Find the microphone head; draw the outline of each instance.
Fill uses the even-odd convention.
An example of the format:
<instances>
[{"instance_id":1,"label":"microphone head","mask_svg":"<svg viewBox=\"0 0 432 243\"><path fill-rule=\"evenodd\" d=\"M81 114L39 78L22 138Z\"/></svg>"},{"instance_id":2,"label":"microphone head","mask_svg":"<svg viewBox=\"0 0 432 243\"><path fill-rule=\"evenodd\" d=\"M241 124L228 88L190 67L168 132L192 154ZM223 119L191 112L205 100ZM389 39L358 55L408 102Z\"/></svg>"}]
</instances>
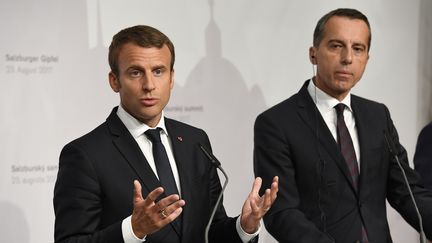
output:
<instances>
[{"instance_id":1,"label":"microphone head","mask_svg":"<svg viewBox=\"0 0 432 243\"><path fill-rule=\"evenodd\" d=\"M217 167L220 167L221 165L221 164L213 154L206 149L205 148L202 144L199 144L200 149L201 149L206 156L211 162L211 163Z\"/></svg>"}]
</instances>

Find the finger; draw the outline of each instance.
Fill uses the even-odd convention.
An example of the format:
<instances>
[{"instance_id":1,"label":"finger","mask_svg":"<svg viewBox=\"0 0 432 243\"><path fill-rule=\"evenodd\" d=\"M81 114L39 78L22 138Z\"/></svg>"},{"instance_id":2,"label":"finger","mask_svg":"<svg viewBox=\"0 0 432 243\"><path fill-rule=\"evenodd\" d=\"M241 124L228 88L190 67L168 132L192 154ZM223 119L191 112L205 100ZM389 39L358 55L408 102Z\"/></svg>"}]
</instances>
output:
<instances>
[{"instance_id":1,"label":"finger","mask_svg":"<svg viewBox=\"0 0 432 243\"><path fill-rule=\"evenodd\" d=\"M271 191L270 189L266 189L265 193L263 197L263 201L262 208L264 212L265 210L265 212L269 210L273 202L272 198Z\"/></svg>"},{"instance_id":2,"label":"finger","mask_svg":"<svg viewBox=\"0 0 432 243\"><path fill-rule=\"evenodd\" d=\"M260 177L256 177L258 178L255 178L251 192L252 195L258 195L260 189L262 184L262 179Z\"/></svg>"},{"instance_id":3,"label":"finger","mask_svg":"<svg viewBox=\"0 0 432 243\"><path fill-rule=\"evenodd\" d=\"M139 202L143 200L144 200L142 196L142 189L141 185L138 180L134 180L133 185L134 183L134 191L133 202L134 204Z\"/></svg>"},{"instance_id":4,"label":"finger","mask_svg":"<svg viewBox=\"0 0 432 243\"><path fill-rule=\"evenodd\" d=\"M164 209L170 205L180 200L179 196L177 194L173 194L173 195L168 196L159 200L157 204L158 210L159 211Z\"/></svg>"},{"instance_id":5,"label":"finger","mask_svg":"<svg viewBox=\"0 0 432 243\"><path fill-rule=\"evenodd\" d=\"M164 191L162 187L157 187L157 188L150 192L147 196L145 200L145 205L148 206L153 205L155 201L163 192Z\"/></svg>"},{"instance_id":6,"label":"finger","mask_svg":"<svg viewBox=\"0 0 432 243\"><path fill-rule=\"evenodd\" d=\"M274 182L278 183L279 181L279 177L278 176L274 176L273 181Z\"/></svg>"},{"instance_id":7,"label":"finger","mask_svg":"<svg viewBox=\"0 0 432 243\"><path fill-rule=\"evenodd\" d=\"M272 183L271 188L271 199L272 203L274 202L277 196L277 193L279 189L279 177L277 176L275 176Z\"/></svg>"},{"instance_id":8,"label":"finger","mask_svg":"<svg viewBox=\"0 0 432 243\"><path fill-rule=\"evenodd\" d=\"M162 217L163 215L164 217L162 218L164 218L170 215L176 211L177 209L181 208L185 205L185 201L183 200L179 200L175 202L167 206L167 207L160 211L162 213L163 211ZM163 214L165 214L165 216L164 216Z\"/></svg>"},{"instance_id":9,"label":"finger","mask_svg":"<svg viewBox=\"0 0 432 243\"><path fill-rule=\"evenodd\" d=\"M259 213L260 211L260 206L262 199L263 198L257 197L253 197L255 198L250 198L248 199L250 207L251 207L252 213L252 214L256 214L255 215Z\"/></svg>"},{"instance_id":10,"label":"finger","mask_svg":"<svg viewBox=\"0 0 432 243\"><path fill-rule=\"evenodd\" d=\"M166 213L167 215L167 217L162 221L166 221L168 223L174 221L182 212L183 208L181 207L178 208L174 211L171 213L170 214Z\"/></svg>"}]
</instances>

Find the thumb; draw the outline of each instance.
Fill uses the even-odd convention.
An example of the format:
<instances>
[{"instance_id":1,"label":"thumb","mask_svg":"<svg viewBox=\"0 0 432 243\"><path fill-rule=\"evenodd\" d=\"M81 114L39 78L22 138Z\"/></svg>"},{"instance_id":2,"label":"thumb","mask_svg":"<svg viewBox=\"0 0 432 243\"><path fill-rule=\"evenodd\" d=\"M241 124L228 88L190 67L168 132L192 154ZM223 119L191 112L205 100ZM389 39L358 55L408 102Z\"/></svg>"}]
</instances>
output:
<instances>
[{"instance_id":1,"label":"thumb","mask_svg":"<svg viewBox=\"0 0 432 243\"><path fill-rule=\"evenodd\" d=\"M142 196L142 189L141 185L138 180L134 180L134 190L133 203L135 204L140 202L144 200Z\"/></svg>"}]
</instances>

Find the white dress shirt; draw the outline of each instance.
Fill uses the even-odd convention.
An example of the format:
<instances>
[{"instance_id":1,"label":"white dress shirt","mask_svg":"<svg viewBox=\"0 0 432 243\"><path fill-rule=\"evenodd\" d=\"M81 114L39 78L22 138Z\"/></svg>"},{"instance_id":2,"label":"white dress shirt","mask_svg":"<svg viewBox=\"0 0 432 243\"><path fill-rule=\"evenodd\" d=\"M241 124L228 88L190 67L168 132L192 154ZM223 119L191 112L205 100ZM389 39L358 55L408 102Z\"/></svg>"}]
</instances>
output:
<instances>
[{"instance_id":1,"label":"white dress shirt","mask_svg":"<svg viewBox=\"0 0 432 243\"><path fill-rule=\"evenodd\" d=\"M117 115L126 127L138 144L146 159L157 178L158 176L152 150L152 143L144 134L148 129L161 128L161 141L165 148L170 164L176 184L179 194L181 195L180 181L177 167L172 150L171 140L165 126L164 113L163 111L160 120L156 127L152 128L145 124L139 121L127 112L124 109L120 104L117 111ZM125 243L140 243L145 241L146 237L139 239L133 232L131 220L131 215L122 221L122 234ZM248 242L259 234L261 227L261 225L257 232L253 234L246 233L240 226L240 217L237 217L236 228L239 235L243 242Z\"/></svg>"},{"instance_id":2,"label":"white dress shirt","mask_svg":"<svg viewBox=\"0 0 432 243\"><path fill-rule=\"evenodd\" d=\"M337 104L342 103L346 106L343 113L345 122L352 140L357 159L358 168L360 173L360 149L359 145L357 129L355 125L355 120L351 106L351 92L341 101L340 101L324 92L317 87L315 85L311 79L307 88L309 93L316 105L319 111L331 133L337 143L337 116L336 109L334 108Z\"/></svg>"}]
</instances>

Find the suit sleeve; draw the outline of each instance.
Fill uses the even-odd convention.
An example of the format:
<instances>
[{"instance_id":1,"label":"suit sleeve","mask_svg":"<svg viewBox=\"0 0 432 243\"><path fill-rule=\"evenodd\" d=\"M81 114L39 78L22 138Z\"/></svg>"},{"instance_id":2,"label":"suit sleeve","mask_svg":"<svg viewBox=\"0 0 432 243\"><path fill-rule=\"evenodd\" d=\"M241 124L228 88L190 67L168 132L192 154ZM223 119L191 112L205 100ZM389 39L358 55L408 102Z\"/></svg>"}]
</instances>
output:
<instances>
[{"instance_id":1,"label":"suit sleeve","mask_svg":"<svg viewBox=\"0 0 432 243\"><path fill-rule=\"evenodd\" d=\"M259 115L255 123L254 132L254 169L255 175L263 178L263 185L270 184L274 176L278 175L280 179L278 197L270 210L264 217L264 222L269 233L275 237L280 242L313 243L329 243L334 241L328 235L317 228L314 223L309 220L299 208L300 202L299 194L295 178L298 176L310 176L308 175L296 175L295 167L289 145L282 132L275 123L273 119L269 116Z\"/></svg>"},{"instance_id":2,"label":"suit sleeve","mask_svg":"<svg viewBox=\"0 0 432 243\"><path fill-rule=\"evenodd\" d=\"M398 134L394 126L387 108L385 108L387 119L387 126L390 139L395 143L397 156L405 173L416 202L423 220L423 225L425 233L428 239L432 239L432 193L424 188L421 182L419 175L409 166L407 153L403 146L399 142ZM387 199L391 206L396 209L409 224L418 230L419 230L419 220L414 206L413 205L412 200L406 186L402 172L394 156L389 155L389 165L387 185Z\"/></svg>"},{"instance_id":3,"label":"suit sleeve","mask_svg":"<svg viewBox=\"0 0 432 243\"><path fill-rule=\"evenodd\" d=\"M101 199L102 201L102 193L98 183L98 179L90 160L82 148L77 145L72 143L65 146L60 155L59 170L54 192L55 228L55 242L68 243L78 242L82 243L89 242L123 242L121 230L121 221L115 223L105 228L100 228L100 224L102 208Z\"/></svg>"},{"instance_id":4,"label":"suit sleeve","mask_svg":"<svg viewBox=\"0 0 432 243\"><path fill-rule=\"evenodd\" d=\"M415 170L419 173L426 188L432 191L432 122L423 129L419 135L418 139L415 153L414 158L414 162Z\"/></svg>"}]
</instances>

